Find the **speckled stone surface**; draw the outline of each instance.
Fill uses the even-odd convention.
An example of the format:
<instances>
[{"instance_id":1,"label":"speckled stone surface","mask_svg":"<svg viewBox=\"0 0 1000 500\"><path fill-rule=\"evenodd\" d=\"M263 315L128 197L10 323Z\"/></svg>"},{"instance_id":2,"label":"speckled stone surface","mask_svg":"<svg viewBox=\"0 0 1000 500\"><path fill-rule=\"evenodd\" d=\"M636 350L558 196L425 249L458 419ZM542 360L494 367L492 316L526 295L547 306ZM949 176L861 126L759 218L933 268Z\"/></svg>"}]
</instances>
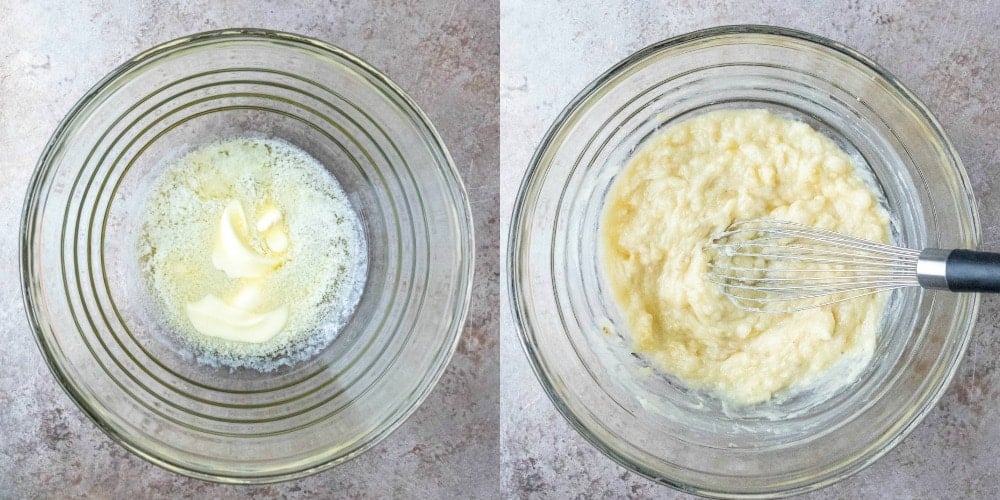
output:
<instances>
[{"instance_id":1,"label":"speckled stone surface","mask_svg":"<svg viewBox=\"0 0 1000 500\"><path fill-rule=\"evenodd\" d=\"M494 2L401 0L324 2L142 1L0 2L0 326L0 498L248 498L495 497L499 487L498 238L498 5ZM20 301L17 253L17 231L24 192L38 156L59 120L85 91L126 58L162 42L197 31L242 26L262 27L304 34L333 43L361 57L389 75L419 103L444 137L470 193L478 243L473 302L459 349L441 381L415 415L376 448L349 463L305 479L259 487L226 486L182 477L147 463L114 444L86 418L56 384L37 350Z\"/></svg>"},{"instance_id":2,"label":"speckled stone surface","mask_svg":"<svg viewBox=\"0 0 1000 500\"><path fill-rule=\"evenodd\" d=\"M536 145L559 112L581 88L617 61L652 42L697 29L726 24L759 23L798 28L840 41L874 58L922 98L941 122L960 154L969 173L982 216L985 248L1000 249L1000 38L1000 1L954 2L914 0L885 2L731 1L629 2L624 8L617 2L545 2L505 0L501 5L501 193L502 237L505 241L509 216L520 178ZM997 498L1000 489L1000 296L984 297L973 340L950 389L924 422L902 443L869 468L843 482L808 496L815 498ZM679 498L687 496L634 475L602 455L572 431L540 389L518 342L506 305L501 312L502 483L507 494L518 497L547 498Z\"/></svg>"}]
</instances>

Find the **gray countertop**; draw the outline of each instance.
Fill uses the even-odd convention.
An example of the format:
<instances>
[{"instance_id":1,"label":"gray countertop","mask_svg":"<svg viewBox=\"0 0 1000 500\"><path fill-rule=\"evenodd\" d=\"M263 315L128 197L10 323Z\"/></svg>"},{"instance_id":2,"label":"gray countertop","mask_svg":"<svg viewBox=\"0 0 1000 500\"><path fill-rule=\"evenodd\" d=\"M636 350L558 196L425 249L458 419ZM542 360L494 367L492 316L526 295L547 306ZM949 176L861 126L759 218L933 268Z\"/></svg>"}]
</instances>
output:
<instances>
[{"instance_id":1,"label":"gray countertop","mask_svg":"<svg viewBox=\"0 0 1000 500\"><path fill-rule=\"evenodd\" d=\"M653 42L701 28L727 24L770 24L806 30L844 43L874 58L923 99L942 123L966 165L979 204L986 248L1000 249L1000 39L1000 3L908 0L885 2L725 1L631 2L621 7L618 2L588 1L545 2L504 0L501 4L501 200L502 238L506 240L510 213L518 183L536 145L562 108L590 81L625 56ZM810 495L816 498L903 498L996 497L1000 492L1000 326L1000 296L984 296L976 330L965 358L948 392L920 426L902 443L870 467L847 480ZM531 373L505 305L501 314L501 429L502 485L509 494L525 497L641 497L678 498L687 496L634 475L599 453L574 432L552 406Z\"/></svg>"},{"instance_id":2,"label":"gray countertop","mask_svg":"<svg viewBox=\"0 0 1000 500\"><path fill-rule=\"evenodd\" d=\"M0 340L0 498L97 498L394 497L434 498L460 494L464 497L494 497L499 486L498 303L498 70L498 7L495 2L353 1L326 3L303 2L167 1L66 1L0 2L0 228ZM346 464L305 479L259 487L227 486L186 478L153 466L111 441L86 418L56 384L37 349L20 300L17 252L19 217L27 183L39 155L57 123L83 93L116 66L144 49L183 35L212 29L249 26L289 31L322 39L356 54L389 75L422 106L445 139L470 193L478 243L473 302L459 349L443 378L414 416L375 449Z\"/></svg>"}]
</instances>

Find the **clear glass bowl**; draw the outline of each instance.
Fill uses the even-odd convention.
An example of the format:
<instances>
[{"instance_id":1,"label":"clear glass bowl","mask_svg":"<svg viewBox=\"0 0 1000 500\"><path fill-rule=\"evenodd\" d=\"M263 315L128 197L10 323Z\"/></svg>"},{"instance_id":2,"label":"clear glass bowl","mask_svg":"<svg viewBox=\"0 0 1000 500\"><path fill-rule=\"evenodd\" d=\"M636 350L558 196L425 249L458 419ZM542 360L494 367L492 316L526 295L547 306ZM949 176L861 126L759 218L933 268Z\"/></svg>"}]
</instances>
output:
<instances>
[{"instance_id":1,"label":"clear glass bowl","mask_svg":"<svg viewBox=\"0 0 1000 500\"><path fill-rule=\"evenodd\" d=\"M635 472L681 489L705 495L734 496L799 493L827 485L861 469L888 451L915 427L943 393L966 347L978 308L979 297L910 289L892 294L880 329L874 360L860 378L826 399L809 392L759 406L733 409L652 369L632 353L627 329L604 282L598 256L599 221L608 189L630 154L661 127L715 109L764 108L808 123L835 141L869 170L892 219L893 236L898 245L976 248L979 241L979 223L971 188L958 156L928 110L894 78L864 56L837 43L804 33L762 26L730 26L701 31L663 41L633 54L594 81L570 103L547 133L532 160L515 202L508 255L512 308L527 355L551 400L577 431L608 456Z\"/></svg>"},{"instance_id":2,"label":"clear glass bowl","mask_svg":"<svg viewBox=\"0 0 1000 500\"><path fill-rule=\"evenodd\" d=\"M345 461L373 447L412 414L441 376L457 344L470 299L474 233L466 194L444 144L423 112L388 78L354 56L320 41L258 29L203 33L169 42L129 60L94 87L62 121L42 154L27 195L22 223L21 259L24 299L41 351L62 387L98 426L131 451L170 470L205 479L230 482L269 482L307 475ZM139 270L137 237L144 201L158 175L176 158L205 144L247 135L281 139L305 151L325 165L344 188L363 224L368 250L368 276L360 302L348 324L324 350L308 360L271 372L218 369L193 361L177 348L175 335L160 314Z\"/></svg>"}]
</instances>

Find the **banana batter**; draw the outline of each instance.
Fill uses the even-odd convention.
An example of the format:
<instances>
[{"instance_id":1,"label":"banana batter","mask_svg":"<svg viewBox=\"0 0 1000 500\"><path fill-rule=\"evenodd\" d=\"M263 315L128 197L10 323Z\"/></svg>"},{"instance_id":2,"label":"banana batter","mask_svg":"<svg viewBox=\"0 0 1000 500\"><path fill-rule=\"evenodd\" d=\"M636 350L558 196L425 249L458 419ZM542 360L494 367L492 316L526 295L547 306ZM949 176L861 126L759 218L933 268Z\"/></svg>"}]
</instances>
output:
<instances>
[{"instance_id":1,"label":"banana batter","mask_svg":"<svg viewBox=\"0 0 1000 500\"><path fill-rule=\"evenodd\" d=\"M695 388L707 390L737 404L763 403L782 390L813 382L840 360L851 358L854 378L871 358L884 300L879 294L794 313L768 314L743 312L734 305L707 279L708 256L705 249L711 235L736 221L766 217L802 223L876 241L888 242L888 218L848 156L830 140L805 124L780 117L763 110L713 111L670 127L652 138L633 156L615 180L606 202L601 228L605 274L630 333L635 349L663 370Z\"/></svg>"}]
</instances>

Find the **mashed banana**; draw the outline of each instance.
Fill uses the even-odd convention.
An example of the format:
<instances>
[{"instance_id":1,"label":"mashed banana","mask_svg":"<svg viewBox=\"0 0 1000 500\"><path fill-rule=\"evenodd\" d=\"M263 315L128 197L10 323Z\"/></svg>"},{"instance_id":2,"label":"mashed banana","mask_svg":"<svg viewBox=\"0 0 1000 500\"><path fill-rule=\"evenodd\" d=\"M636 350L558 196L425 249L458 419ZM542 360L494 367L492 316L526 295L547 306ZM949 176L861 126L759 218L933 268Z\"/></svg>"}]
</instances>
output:
<instances>
[{"instance_id":1,"label":"mashed banana","mask_svg":"<svg viewBox=\"0 0 1000 500\"><path fill-rule=\"evenodd\" d=\"M615 180L607 200L601 226L605 275L628 326L636 351L690 386L714 392L725 399L740 404L764 403L779 391L815 381L840 360L849 358L857 369L842 382L848 384L871 358L884 298L875 295L795 313L769 314L742 312L706 279L708 256L704 250L711 235L735 221L766 217L797 222L886 243L888 236L888 218L846 154L830 140L805 124L785 119L762 110L728 110L708 113L673 126L649 140L631 159Z\"/></svg>"}]
</instances>

